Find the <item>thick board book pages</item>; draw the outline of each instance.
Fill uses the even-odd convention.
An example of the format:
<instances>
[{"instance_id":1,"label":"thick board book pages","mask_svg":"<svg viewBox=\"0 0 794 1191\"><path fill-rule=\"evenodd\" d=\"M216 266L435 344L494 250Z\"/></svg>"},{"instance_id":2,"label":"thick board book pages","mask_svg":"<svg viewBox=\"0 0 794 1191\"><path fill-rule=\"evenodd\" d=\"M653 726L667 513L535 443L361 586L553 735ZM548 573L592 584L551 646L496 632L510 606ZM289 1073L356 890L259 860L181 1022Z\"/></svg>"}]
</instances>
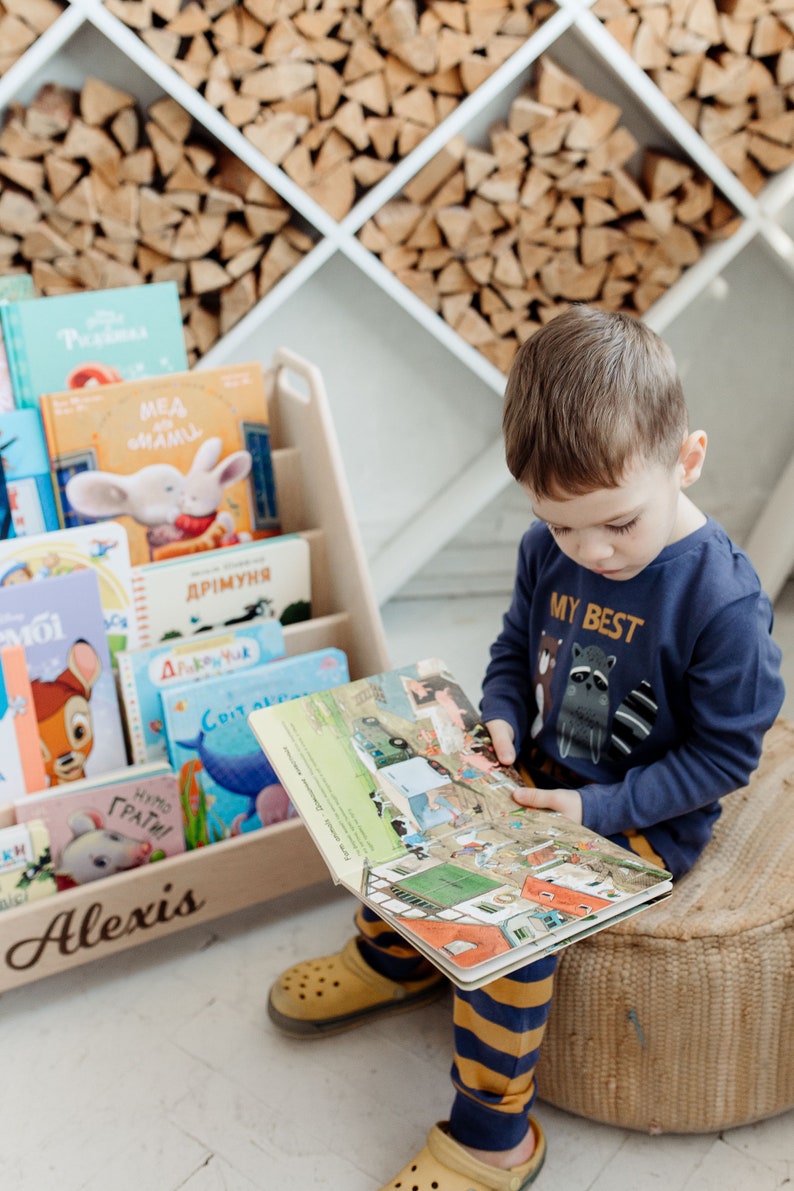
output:
<instances>
[{"instance_id":1,"label":"thick board book pages","mask_svg":"<svg viewBox=\"0 0 794 1191\"><path fill-rule=\"evenodd\" d=\"M264 540L133 568L133 590L140 646L148 647L171 639L236 627L258 618L274 618L287 625L311 617L311 556L309 540L299 534L287 534Z\"/></svg>"},{"instance_id":2,"label":"thick board book pages","mask_svg":"<svg viewBox=\"0 0 794 1191\"><path fill-rule=\"evenodd\" d=\"M70 888L181 853L185 848L179 793L175 776L169 766L163 763L122 769L92 780L84 780L18 800L14 806L17 822L40 820L48 829L52 861L59 889Z\"/></svg>"},{"instance_id":3,"label":"thick board book pages","mask_svg":"<svg viewBox=\"0 0 794 1191\"><path fill-rule=\"evenodd\" d=\"M119 703L111 664L97 574L87 568L37 582L30 581L0 588L0 646L23 645L29 674L45 770L49 785L59 785L123 767L127 762Z\"/></svg>"},{"instance_id":4,"label":"thick board book pages","mask_svg":"<svg viewBox=\"0 0 794 1191\"><path fill-rule=\"evenodd\" d=\"M41 398L42 416L63 527L109 517L120 519L128 532L133 565L185 556L275 534L279 529L264 377L260 363L249 363L45 394Z\"/></svg>"},{"instance_id":5,"label":"thick board book pages","mask_svg":"<svg viewBox=\"0 0 794 1191\"><path fill-rule=\"evenodd\" d=\"M431 659L291 702L253 712L248 722L335 878L381 916L460 987L475 988L573 942L668 895L671 875L560 815L521 807L511 796L522 781L516 770L499 767L486 730L467 697L441 660Z\"/></svg>"},{"instance_id":6,"label":"thick board book pages","mask_svg":"<svg viewBox=\"0 0 794 1191\"><path fill-rule=\"evenodd\" d=\"M185 685L162 693L162 706L170 760L179 777L188 848L202 846L278 822L294 814L285 793L249 727L247 716L255 709L348 681L349 675L345 652L329 647L278 660L233 675Z\"/></svg>"},{"instance_id":7,"label":"thick board book pages","mask_svg":"<svg viewBox=\"0 0 794 1191\"><path fill-rule=\"evenodd\" d=\"M39 410L27 409L0 413L0 540L57 530L59 523L52 483L49 458Z\"/></svg>"},{"instance_id":8,"label":"thick board book pages","mask_svg":"<svg viewBox=\"0 0 794 1191\"><path fill-rule=\"evenodd\" d=\"M285 655L284 631L278 620L251 620L216 634L203 634L185 639L177 638L146 649L124 651L117 656L118 676L126 723L128 743L134 764L167 759L161 698L162 692L185 683L237 673Z\"/></svg>"},{"instance_id":9,"label":"thick board book pages","mask_svg":"<svg viewBox=\"0 0 794 1191\"><path fill-rule=\"evenodd\" d=\"M78 571L91 570L97 575L108 646L113 657L120 650L134 648L138 641L132 586L132 572L127 535L121 523L110 520L44 534L37 534L0 542L0 589L16 584L53 578Z\"/></svg>"},{"instance_id":10,"label":"thick board book pages","mask_svg":"<svg viewBox=\"0 0 794 1191\"><path fill-rule=\"evenodd\" d=\"M23 273L0 277L0 305L5 305L13 301L23 301L32 299L36 296L32 275ZM12 410L14 406L14 399L1 321L0 323L0 413Z\"/></svg>"},{"instance_id":11,"label":"thick board book pages","mask_svg":"<svg viewBox=\"0 0 794 1191\"><path fill-rule=\"evenodd\" d=\"M24 793L44 789L46 782L33 697L24 649L21 645L0 646L0 805L9 804Z\"/></svg>"},{"instance_id":12,"label":"thick board book pages","mask_svg":"<svg viewBox=\"0 0 794 1191\"><path fill-rule=\"evenodd\" d=\"M186 370L188 366L177 286L171 281L145 285L59 295L26 301L12 301L0 307L0 317L15 403L18 408L35 407L43 393L93 386Z\"/></svg>"}]
</instances>

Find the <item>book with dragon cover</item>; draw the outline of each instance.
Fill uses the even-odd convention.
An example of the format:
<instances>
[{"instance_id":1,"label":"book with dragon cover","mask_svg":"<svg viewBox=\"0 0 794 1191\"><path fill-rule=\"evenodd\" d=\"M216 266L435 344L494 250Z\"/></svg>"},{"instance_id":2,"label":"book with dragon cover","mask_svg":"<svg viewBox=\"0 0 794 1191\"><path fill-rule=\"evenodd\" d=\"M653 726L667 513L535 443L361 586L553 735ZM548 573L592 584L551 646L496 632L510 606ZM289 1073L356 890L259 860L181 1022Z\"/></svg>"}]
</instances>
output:
<instances>
[{"instance_id":1,"label":"book with dragon cover","mask_svg":"<svg viewBox=\"0 0 794 1191\"><path fill-rule=\"evenodd\" d=\"M256 710L248 718L253 731L338 883L342 883L462 988L474 988L559 949L667 896L672 888L670 874L557 813L522 807L511 796L524 783L516 769L500 767L485 727L458 682L439 659L430 659L286 703Z\"/></svg>"}]
</instances>

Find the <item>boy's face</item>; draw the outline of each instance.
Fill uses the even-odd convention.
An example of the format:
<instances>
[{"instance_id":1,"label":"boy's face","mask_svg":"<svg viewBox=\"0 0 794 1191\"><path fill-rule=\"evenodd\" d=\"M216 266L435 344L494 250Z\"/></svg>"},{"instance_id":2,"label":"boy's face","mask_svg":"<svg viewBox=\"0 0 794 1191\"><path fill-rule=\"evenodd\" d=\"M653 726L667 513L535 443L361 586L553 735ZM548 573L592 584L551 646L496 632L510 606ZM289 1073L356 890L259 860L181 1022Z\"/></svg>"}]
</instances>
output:
<instances>
[{"instance_id":1,"label":"boy's face","mask_svg":"<svg viewBox=\"0 0 794 1191\"><path fill-rule=\"evenodd\" d=\"M562 552L578 564L595 573L616 581L625 581L637 575L656 558L663 548L689 533L693 527L691 512L694 508L681 491L685 482L681 464L671 468L659 463L650 464L643 462L629 470L625 479L619 486L567 497L562 493L555 499L540 499L525 485L535 515L547 524Z\"/></svg>"}]
</instances>

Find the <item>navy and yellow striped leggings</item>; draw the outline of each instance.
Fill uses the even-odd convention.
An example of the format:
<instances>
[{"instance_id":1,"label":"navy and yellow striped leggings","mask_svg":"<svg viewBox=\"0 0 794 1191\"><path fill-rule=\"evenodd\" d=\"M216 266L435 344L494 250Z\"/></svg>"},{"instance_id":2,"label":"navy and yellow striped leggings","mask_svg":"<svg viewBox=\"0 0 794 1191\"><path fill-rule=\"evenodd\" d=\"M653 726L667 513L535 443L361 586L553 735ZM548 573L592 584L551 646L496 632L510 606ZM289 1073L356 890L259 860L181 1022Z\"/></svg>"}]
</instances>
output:
<instances>
[{"instance_id":1,"label":"navy and yellow striped leggings","mask_svg":"<svg viewBox=\"0 0 794 1191\"><path fill-rule=\"evenodd\" d=\"M475 991L453 989L454 1059L451 1072L455 1093L450 1118L450 1132L457 1140L476 1148L495 1151L511 1149L522 1141L528 1128L528 1114L536 1095L535 1070L550 1009L557 958L553 955L536 961ZM356 924L362 938L362 955L371 967L394 981L415 979L432 971L429 962L363 904L356 913ZM630 836L612 837L624 846L649 858L648 842L636 832ZM654 852L657 863L664 863Z\"/></svg>"}]
</instances>

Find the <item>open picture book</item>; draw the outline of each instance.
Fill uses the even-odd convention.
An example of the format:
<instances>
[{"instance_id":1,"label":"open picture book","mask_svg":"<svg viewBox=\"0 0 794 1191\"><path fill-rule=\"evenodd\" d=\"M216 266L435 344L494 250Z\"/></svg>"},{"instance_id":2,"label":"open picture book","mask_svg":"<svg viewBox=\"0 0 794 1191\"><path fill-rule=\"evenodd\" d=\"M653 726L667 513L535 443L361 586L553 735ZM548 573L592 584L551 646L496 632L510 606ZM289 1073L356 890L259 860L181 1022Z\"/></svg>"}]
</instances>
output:
<instances>
[{"instance_id":1,"label":"open picture book","mask_svg":"<svg viewBox=\"0 0 794 1191\"><path fill-rule=\"evenodd\" d=\"M592 933L667 896L673 887L670 874L560 814L521 807L511 796L524 783L516 770L500 766L478 713L442 661L431 659L253 712L248 722L335 878L368 905L460 987L475 988Z\"/></svg>"}]
</instances>

